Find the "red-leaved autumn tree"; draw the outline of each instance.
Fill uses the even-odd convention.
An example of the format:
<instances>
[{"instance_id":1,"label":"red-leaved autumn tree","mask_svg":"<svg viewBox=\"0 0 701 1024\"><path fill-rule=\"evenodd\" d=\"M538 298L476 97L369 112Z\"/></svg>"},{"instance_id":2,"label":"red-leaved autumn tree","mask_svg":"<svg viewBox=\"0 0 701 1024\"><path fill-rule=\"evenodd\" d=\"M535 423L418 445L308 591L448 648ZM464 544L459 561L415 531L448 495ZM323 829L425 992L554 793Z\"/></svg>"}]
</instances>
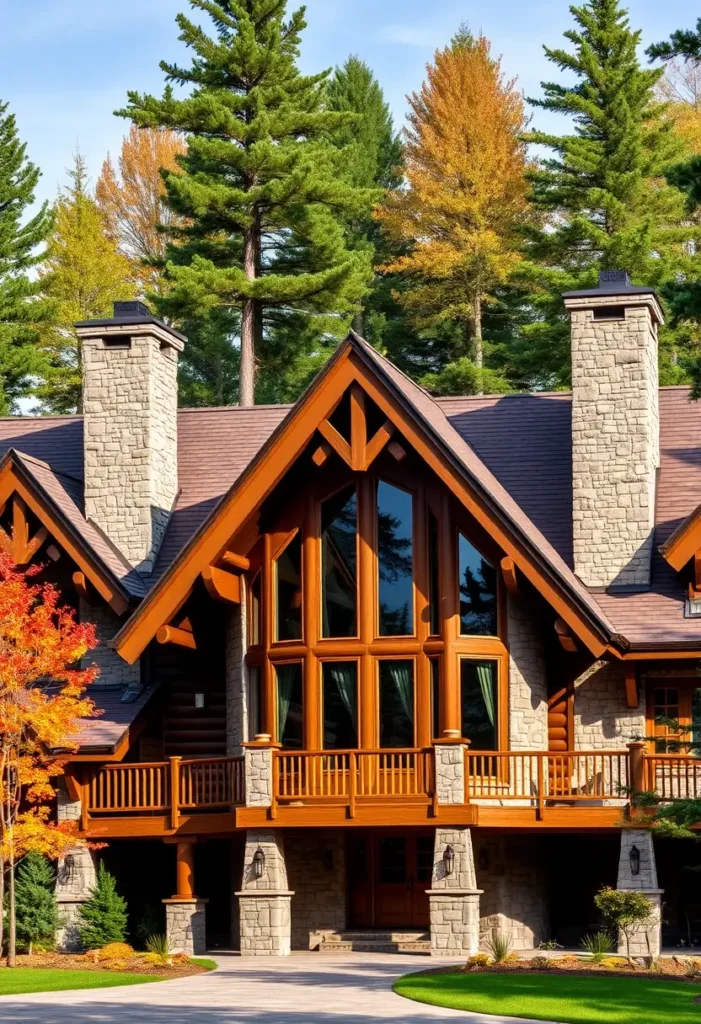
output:
<instances>
[{"instance_id":1,"label":"red-leaved autumn tree","mask_svg":"<svg viewBox=\"0 0 701 1024\"><path fill-rule=\"evenodd\" d=\"M31 581L41 568L18 569L9 555L0 552L0 908L3 903L5 874L8 880L8 967L15 964L15 920L14 875L17 860L31 848L55 859L76 842L73 823L55 823L50 812L55 794L53 781L62 774L67 755L76 748L78 720L95 714L93 704L85 695L85 688L98 676L96 667L81 668L81 660L97 642L94 625L76 622L74 609L61 604L59 592L52 584ZM2 945L2 917L0 913L0 949Z\"/></svg>"}]
</instances>

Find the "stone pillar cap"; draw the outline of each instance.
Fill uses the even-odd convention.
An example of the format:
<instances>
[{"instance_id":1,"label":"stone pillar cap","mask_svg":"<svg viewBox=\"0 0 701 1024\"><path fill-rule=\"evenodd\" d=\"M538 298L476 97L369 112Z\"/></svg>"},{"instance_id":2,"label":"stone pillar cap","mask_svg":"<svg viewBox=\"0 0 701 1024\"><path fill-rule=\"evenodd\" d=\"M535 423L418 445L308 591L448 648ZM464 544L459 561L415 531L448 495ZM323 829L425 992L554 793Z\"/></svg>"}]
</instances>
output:
<instances>
[{"instance_id":1,"label":"stone pillar cap","mask_svg":"<svg viewBox=\"0 0 701 1024\"><path fill-rule=\"evenodd\" d=\"M443 896L449 898L455 896L478 895L483 894L484 890L476 888L447 888L430 889L425 891L429 896Z\"/></svg>"},{"instance_id":2,"label":"stone pillar cap","mask_svg":"<svg viewBox=\"0 0 701 1024\"><path fill-rule=\"evenodd\" d=\"M162 899L161 903L170 905L177 904L177 905L184 904L198 904L203 903L205 904L209 902L209 898L200 898L195 896L191 897L181 897L175 896L170 898Z\"/></svg>"},{"instance_id":3,"label":"stone pillar cap","mask_svg":"<svg viewBox=\"0 0 701 1024\"><path fill-rule=\"evenodd\" d=\"M247 889L243 890L235 891L234 895L241 897L290 897L295 895L295 891L291 890L263 889Z\"/></svg>"}]
</instances>

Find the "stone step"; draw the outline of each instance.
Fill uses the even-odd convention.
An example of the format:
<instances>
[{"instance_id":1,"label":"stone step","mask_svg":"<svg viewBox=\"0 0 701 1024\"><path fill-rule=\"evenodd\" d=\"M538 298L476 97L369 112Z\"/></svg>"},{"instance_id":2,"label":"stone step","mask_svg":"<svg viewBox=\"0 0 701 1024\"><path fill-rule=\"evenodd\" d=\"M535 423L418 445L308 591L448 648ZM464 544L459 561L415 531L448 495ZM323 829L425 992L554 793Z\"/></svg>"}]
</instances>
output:
<instances>
[{"instance_id":1,"label":"stone step","mask_svg":"<svg viewBox=\"0 0 701 1024\"><path fill-rule=\"evenodd\" d=\"M319 947L319 952L326 953L338 953L359 952L379 954L399 954L430 955L430 942L424 940L403 943L399 942L395 943L378 940L373 941L365 940L338 940L336 941L325 941Z\"/></svg>"},{"instance_id":2,"label":"stone step","mask_svg":"<svg viewBox=\"0 0 701 1024\"><path fill-rule=\"evenodd\" d=\"M391 943L402 942L427 941L430 939L430 932L423 930L391 930L379 929L373 930L349 929L341 932L337 931L324 933L324 939L336 941L340 940L361 941L383 941Z\"/></svg>"}]
</instances>

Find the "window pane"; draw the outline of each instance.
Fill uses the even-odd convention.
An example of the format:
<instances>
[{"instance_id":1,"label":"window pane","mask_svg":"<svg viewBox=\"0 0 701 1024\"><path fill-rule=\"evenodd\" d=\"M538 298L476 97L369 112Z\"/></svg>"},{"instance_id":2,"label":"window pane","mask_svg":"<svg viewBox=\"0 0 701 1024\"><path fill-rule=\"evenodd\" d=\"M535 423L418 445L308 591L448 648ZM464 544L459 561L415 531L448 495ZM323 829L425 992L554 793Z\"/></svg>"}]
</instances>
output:
<instances>
[{"instance_id":1,"label":"window pane","mask_svg":"<svg viewBox=\"0 0 701 1024\"><path fill-rule=\"evenodd\" d=\"M254 579L251 585L250 615L251 619L250 624L250 641L251 645L255 645L261 642L261 580L261 576L259 572Z\"/></svg>"},{"instance_id":2,"label":"window pane","mask_svg":"<svg viewBox=\"0 0 701 1024\"><path fill-rule=\"evenodd\" d=\"M379 671L380 747L414 747L414 663L408 660L379 660Z\"/></svg>"},{"instance_id":3,"label":"window pane","mask_svg":"<svg viewBox=\"0 0 701 1024\"><path fill-rule=\"evenodd\" d=\"M276 666L277 694L277 738L283 747L301 749L303 745L303 706L302 683L302 667L301 663Z\"/></svg>"},{"instance_id":4,"label":"window pane","mask_svg":"<svg viewBox=\"0 0 701 1024\"><path fill-rule=\"evenodd\" d=\"M429 509L428 514L428 550L429 572L429 593L430 633L437 636L440 632L440 607L439 584L438 547L438 521Z\"/></svg>"},{"instance_id":5,"label":"window pane","mask_svg":"<svg viewBox=\"0 0 701 1024\"><path fill-rule=\"evenodd\" d=\"M431 667L432 703L432 738L440 738L441 734L440 711L440 658L433 658L430 663Z\"/></svg>"},{"instance_id":6,"label":"window pane","mask_svg":"<svg viewBox=\"0 0 701 1024\"><path fill-rule=\"evenodd\" d=\"M260 695L260 666L251 666L248 671L249 679L249 690L248 721L249 725L248 732L249 739L253 739L262 731L261 727L260 708L261 704Z\"/></svg>"},{"instance_id":7,"label":"window pane","mask_svg":"<svg viewBox=\"0 0 701 1024\"><path fill-rule=\"evenodd\" d=\"M357 662L324 662L322 667L323 677L323 716L324 738L323 745L325 749L352 749L357 747Z\"/></svg>"},{"instance_id":8,"label":"window pane","mask_svg":"<svg viewBox=\"0 0 701 1024\"><path fill-rule=\"evenodd\" d=\"M701 688L695 687L692 692L691 705L691 733L689 738L694 747L693 753L697 756L701 745Z\"/></svg>"},{"instance_id":9,"label":"window pane","mask_svg":"<svg viewBox=\"0 0 701 1024\"><path fill-rule=\"evenodd\" d=\"M302 541L301 532L298 532L276 561L277 613L277 629L276 636L278 640L300 639L302 634L302 606L301 573Z\"/></svg>"},{"instance_id":10,"label":"window pane","mask_svg":"<svg viewBox=\"0 0 701 1024\"><path fill-rule=\"evenodd\" d=\"M357 505L355 488L349 488L322 503L322 637L340 637L357 635L356 616L357 585L356 558Z\"/></svg>"},{"instance_id":11,"label":"window pane","mask_svg":"<svg viewBox=\"0 0 701 1024\"><path fill-rule=\"evenodd\" d=\"M377 493L378 555L379 571L379 635L409 635L413 633L413 552L412 529L412 495L385 482L379 482Z\"/></svg>"},{"instance_id":12,"label":"window pane","mask_svg":"<svg viewBox=\"0 0 701 1024\"><path fill-rule=\"evenodd\" d=\"M472 750L498 750L498 738L497 663L492 661L479 661L468 659L461 659L461 728L463 737L470 740Z\"/></svg>"},{"instance_id":13,"label":"window pane","mask_svg":"<svg viewBox=\"0 0 701 1024\"><path fill-rule=\"evenodd\" d=\"M495 568L485 559L461 533L459 539L459 578L461 629L461 635L497 635L496 595L497 585Z\"/></svg>"}]
</instances>

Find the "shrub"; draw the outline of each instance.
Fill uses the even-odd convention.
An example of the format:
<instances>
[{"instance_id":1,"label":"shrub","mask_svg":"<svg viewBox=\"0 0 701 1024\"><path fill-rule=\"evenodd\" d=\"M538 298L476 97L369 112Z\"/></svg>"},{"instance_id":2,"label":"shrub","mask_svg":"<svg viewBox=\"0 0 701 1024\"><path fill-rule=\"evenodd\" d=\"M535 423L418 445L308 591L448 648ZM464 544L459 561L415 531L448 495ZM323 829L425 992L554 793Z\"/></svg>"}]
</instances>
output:
<instances>
[{"instance_id":1,"label":"shrub","mask_svg":"<svg viewBox=\"0 0 701 1024\"><path fill-rule=\"evenodd\" d=\"M53 867L43 855L30 850L22 860L17 871L15 894L16 908L16 932L19 945L31 954L34 948L53 949L58 922L58 911L55 893L55 873Z\"/></svg>"},{"instance_id":2,"label":"shrub","mask_svg":"<svg viewBox=\"0 0 701 1024\"><path fill-rule=\"evenodd\" d=\"M600 962L600 966L601 966L607 969L621 969L627 966L626 959L621 957L614 956L610 956Z\"/></svg>"},{"instance_id":3,"label":"shrub","mask_svg":"<svg viewBox=\"0 0 701 1024\"><path fill-rule=\"evenodd\" d=\"M539 950L553 951L565 948L554 939L548 939L550 940L545 940L539 943L538 948Z\"/></svg>"},{"instance_id":4,"label":"shrub","mask_svg":"<svg viewBox=\"0 0 701 1024\"><path fill-rule=\"evenodd\" d=\"M146 958L147 962L163 966L167 966L172 963L171 948L167 935L163 934L152 934L146 938L145 944L147 952Z\"/></svg>"},{"instance_id":5,"label":"shrub","mask_svg":"<svg viewBox=\"0 0 701 1024\"><path fill-rule=\"evenodd\" d=\"M631 963L630 948L630 939L638 927L650 919L653 911L653 903L641 893L633 890L618 890L607 887L603 887L597 894L594 899L595 904L602 916L606 925L611 931L622 932L625 939L627 960Z\"/></svg>"},{"instance_id":6,"label":"shrub","mask_svg":"<svg viewBox=\"0 0 701 1024\"><path fill-rule=\"evenodd\" d=\"M123 943L126 935L127 919L126 901L117 893L115 879L105 868L101 861L98 871L96 884L91 890L89 900L81 906L79 933L80 941L85 949L100 949L110 943Z\"/></svg>"},{"instance_id":7,"label":"shrub","mask_svg":"<svg viewBox=\"0 0 701 1024\"><path fill-rule=\"evenodd\" d=\"M503 963L510 959L512 941L510 937L494 928L487 943L489 949L495 963Z\"/></svg>"},{"instance_id":8,"label":"shrub","mask_svg":"<svg viewBox=\"0 0 701 1024\"><path fill-rule=\"evenodd\" d=\"M468 958L465 965L467 970L472 970L481 969L487 967L491 964L491 957L485 953L478 953Z\"/></svg>"},{"instance_id":9,"label":"shrub","mask_svg":"<svg viewBox=\"0 0 701 1024\"><path fill-rule=\"evenodd\" d=\"M587 953L590 960L595 963L599 963L608 957L614 949L614 941L609 932L600 931L593 934L588 934L583 938L581 943L582 947Z\"/></svg>"},{"instance_id":10,"label":"shrub","mask_svg":"<svg viewBox=\"0 0 701 1024\"><path fill-rule=\"evenodd\" d=\"M127 960L134 956L134 950L132 946L124 942L112 942L105 945L97 951L97 959L100 961L112 961Z\"/></svg>"},{"instance_id":11,"label":"shrub","mask_svg":"<svg viewBox=\"0 0 701 1024\"><path fill-rule=\"evenodd\" d=\"M549 969L551 966L551 962L550 958L543 956L535 956L530 961L530 965L532 969L541 970Z\"/></svg>"}]
</instances>

